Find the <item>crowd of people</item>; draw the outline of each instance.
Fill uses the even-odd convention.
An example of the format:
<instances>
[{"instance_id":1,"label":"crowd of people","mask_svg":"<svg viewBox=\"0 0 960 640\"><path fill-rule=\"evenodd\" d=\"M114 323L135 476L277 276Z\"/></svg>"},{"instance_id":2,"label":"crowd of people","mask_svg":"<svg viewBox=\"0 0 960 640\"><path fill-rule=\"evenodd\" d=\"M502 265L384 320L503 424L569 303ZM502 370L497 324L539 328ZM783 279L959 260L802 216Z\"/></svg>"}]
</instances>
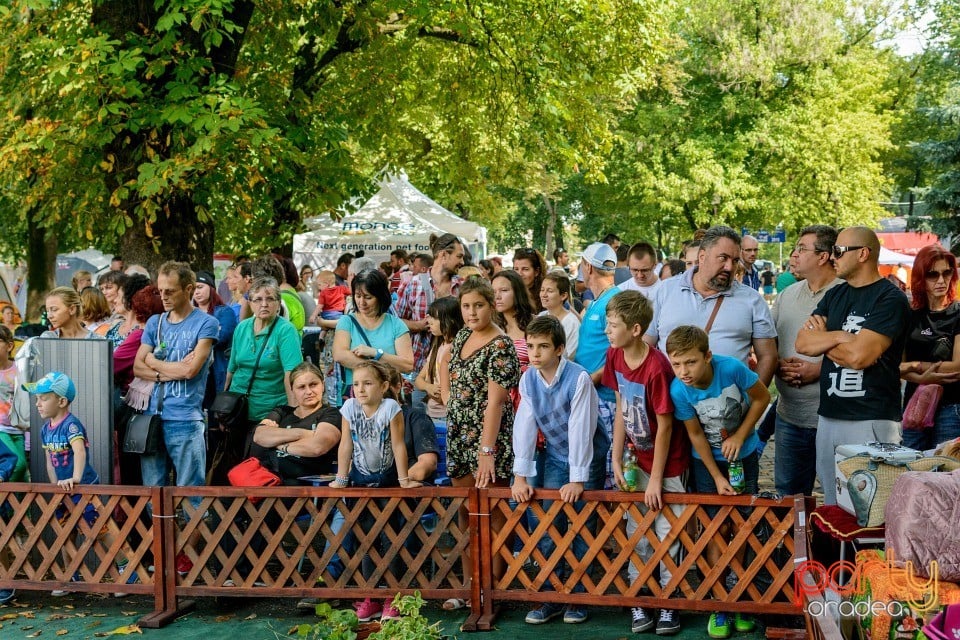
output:
<instances>
[{"instance_id":1,"label":"crowd of people","mask_svg":"<svg viewBox=\"0 0 960 640\"><path fill-rule=\"evenodd\" d=\"M791 285L756 269L758 242L723 225L700 231L672 259L645 242L626 244L613 234L584 248L575 271L566 250L556 250L551 267L536 248L516 249L509 269L496 259L473 262L465 246L453 233L431 239L431 254L392 253L389 263L346 254L328 271L274 254L233 263L219 287L211 274L174 261L161 265L155 279L110 271L93 287L80 277L75 288L57 287L45 299L50 338L108 339L114 341L116 411L141 411L162 416L162 447L158 453L121 461L121 482L189 486L225 483L225 471L252 453L294 485L307 476L331 474L333 487L414 487L441 480L456 486L510 487L518 504L532 500L537 488L559 489L560 500L579 506L584 490L620 488L643 492L642 510L663 511L665 492L756 493L763 447L775 432L775 486L780 494L811 494L819 477L825 504L835 504L834 449L842 443L899 442L925 450L960 437L960 314L956 257L938 245L924 247L915 258L907 294L878 271L880 242L870 228L815 225L802 229L790 256ZM90 482L82 424L64 442L44 446L52 459L74 456L69 464L48 467L51 482ZM934 425L927 430L901 430L902 409L919 387L932 384L944 389ZM6 480L24 479L23 433L0 413L0 472ZM676 610L632 608L631 630L669 635L681 630ZM246 395L245 418L228 430L206 411L224 390ZM581 623L589 618L586 608L545 603L526 615L527 623ZM708 636L720 639L755 628L747 615L714 613L708 621ZM8 330L0 329L0 411L13 392ZM398 615L391 603L363 600L356 605L361 620ZM635 550L644 562L652 556L651 546L643 537ZM654 529L662 540L671 526L661 513ZM711 543L705 560L716 564L721 550ZM580 559L587 545L577 535L572 552ZM68 413L43 413L51 428ZM659 581L669 585L670 570L661 562ZM443 607L458 609L467 603L451 598ZM562 562L555 569L562 579L572 568ZM732 570L724 578L731 589L739 578ZM779 396L769 412L771 382ZM178 570L190 570L186 556L178 558ZM8 474L3 449L14 452ZM546 555L553 549L550 537L541 542ZM736 535L729 522L720 535ZM628 517L628 534L639 525ZM496 557L493 572L505 569Z\"/></svg>"}]
</instances>

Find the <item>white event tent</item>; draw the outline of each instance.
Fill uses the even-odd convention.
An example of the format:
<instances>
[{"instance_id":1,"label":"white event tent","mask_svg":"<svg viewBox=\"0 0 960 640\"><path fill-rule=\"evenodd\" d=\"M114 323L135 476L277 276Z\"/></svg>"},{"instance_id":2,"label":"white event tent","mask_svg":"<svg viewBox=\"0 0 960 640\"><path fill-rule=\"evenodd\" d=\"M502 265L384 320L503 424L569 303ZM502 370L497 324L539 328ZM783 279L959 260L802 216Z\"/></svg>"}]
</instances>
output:
<instances>
[{"instance_id":1,"label":"white event tent","mask_svg":"<svg viewBox=\"0 0 960 640\"><path fill-rule=\"evenodd\" d=\"M388 260L392 250L402 249L410 253L430 253L429 238L431 234L441 235L448 232L459 236L476 261L486 256L486 228L459 217L448 211L414 187L404 173L381 179L379 191L356 211L337 220L325 215L305 221L309 231L293 236L293 258L298 265L310 264L315 268L333 269L339 256L347 252L354 253L363 249L364 255L379 262Z\"/></svg>"}]
</instances>

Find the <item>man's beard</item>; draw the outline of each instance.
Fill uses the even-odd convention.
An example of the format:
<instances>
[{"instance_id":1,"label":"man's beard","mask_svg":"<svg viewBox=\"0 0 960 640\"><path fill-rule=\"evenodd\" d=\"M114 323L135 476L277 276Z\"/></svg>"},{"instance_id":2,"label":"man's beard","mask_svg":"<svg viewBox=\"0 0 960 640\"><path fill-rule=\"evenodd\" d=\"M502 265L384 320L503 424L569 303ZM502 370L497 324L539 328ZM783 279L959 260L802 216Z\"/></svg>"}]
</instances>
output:
<instances>
[{"instance_id":1,"label":"man's beard","mask_svg":"<svg viewBox=\"0 0 960 640\"><path fill-rule=\"evenodd\" d=\"M731 272L722 271L708 280L708 285L711 290L718 291L727 291L732 285L733 281ZM724 275L726 275L726 281L724 282L719 278Z\"/></svg>"}]
</instances>

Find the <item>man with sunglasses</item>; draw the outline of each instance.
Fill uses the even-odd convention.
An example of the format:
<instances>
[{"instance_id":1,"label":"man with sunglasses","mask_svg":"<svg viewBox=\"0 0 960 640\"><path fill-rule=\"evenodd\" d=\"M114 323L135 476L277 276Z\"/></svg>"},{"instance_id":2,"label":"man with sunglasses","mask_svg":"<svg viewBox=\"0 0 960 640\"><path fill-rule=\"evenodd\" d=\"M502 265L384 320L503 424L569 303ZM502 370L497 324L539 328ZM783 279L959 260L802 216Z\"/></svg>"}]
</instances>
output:
<instances>
[{"instance_id":1,"label":"man with sunglasses","mask_svg":"<svg viewBox=\"0 0 960 640\"><path fill-rule=\"evenodd\" d=\"M836 229L826 225L811 225L801 230L799 240L790 255L790 267L802 280L786 288L778 295L771 310L778 335L778 369L775 380L779 393L775 414L775 426L777 445L775 453L774 476L776 490L781 495L805 494L811 496L816 476L816 441L820 395L819 381L822 357L809 357L798 354L795 348L797 334L829 290L843 282L837 278L831 255L838 235Z\"/></svg>"},{"instance_id":2,"label":"man with sunglasses","mask_svg":"<svg viewBox=\"0 0 960 640\"><path fill-rule=\"evenodd\" d=\"M880 244L876 234L867 227L851 227L841 231L833 248L833 260L838 275L844 282L828 291L798 332L795 346L798 353L812 357L824 355L820 375L820 405L816 440L817 470L824 492L824 504L837 504L837 489L834 479L834 452L838 445L871 442L899 442L901 413L899 364L904 347L909 305L905 294L880 275L878 268Z\"/></svg>"}]
</instances>

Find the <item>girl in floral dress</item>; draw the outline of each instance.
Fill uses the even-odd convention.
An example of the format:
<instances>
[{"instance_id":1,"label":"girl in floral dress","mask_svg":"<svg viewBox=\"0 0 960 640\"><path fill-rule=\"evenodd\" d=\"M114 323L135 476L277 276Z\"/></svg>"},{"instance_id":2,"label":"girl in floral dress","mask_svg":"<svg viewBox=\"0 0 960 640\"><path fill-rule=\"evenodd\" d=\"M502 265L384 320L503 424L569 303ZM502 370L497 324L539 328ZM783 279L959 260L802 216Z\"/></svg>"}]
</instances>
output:
<instances>
[{"instance_id":1,"label":"girl in floral dress","mask_svg":"<svg viewBox=\"0 0 960 640\"><path fill-rule=\"evenodd\" d=\"M447 471L454 486L475 486L479 488L494 486L508 487L513 464L512 437L514 412L509 393L519 382L520 366L512 340L495 323L494 293L489 284L479 279L470 279L461 286L459 294L461 312L465 327L458 332L452 346L449 368L441 371L441 395L447 407ZM460 511L460 525L466 530L468 512L465 507ZM502 573L502 563L494 558L494 573ZM469 555L464 553L463 567L471 567ZM492 525L496 528L503 522L502 517L493 519Z\"/></svg>"}]
</instances>

